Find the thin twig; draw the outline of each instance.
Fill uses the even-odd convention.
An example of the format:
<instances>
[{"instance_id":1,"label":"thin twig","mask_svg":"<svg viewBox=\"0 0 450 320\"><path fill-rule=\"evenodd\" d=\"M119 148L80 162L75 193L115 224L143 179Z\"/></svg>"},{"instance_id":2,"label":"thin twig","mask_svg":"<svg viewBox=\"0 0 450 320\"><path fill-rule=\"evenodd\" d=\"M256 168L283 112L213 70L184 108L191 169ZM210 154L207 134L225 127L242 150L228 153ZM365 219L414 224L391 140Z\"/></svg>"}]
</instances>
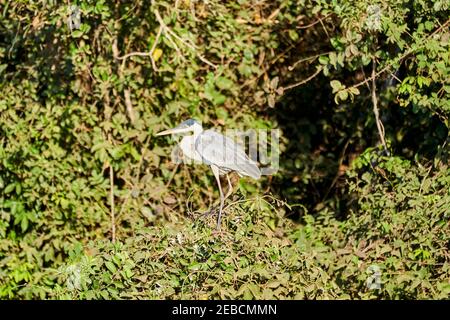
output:
<instances>
[{"instance_id":1,"label":"thin twig","mask_svg":"<svg viewBox=\"0 0 450 320\"><path fill-rule=\"evenodd\" d=\"M327 198L330 192L338 180L340 176L339 173L340 173L340 169L345 158L346 151L351 139L348 139L341 152L338 162L338 169L336 174L331 184L327 190L321 201L323 203Z\"/></svg>"},{"instance_id":2,"label":"thin twig","mask_svg":"<svg viewBox=\"0 0 450 320\"><path fill-rule=\"evenodd\" d=\"M327 36L328 39L331 40L330 36L327 30L325 25L324 24L322 19L319 20L319 21L324 31Z\"/></svg>"},{"instance_id":3,"label":"thin twig","mask_svg":"<svg viewBox=\"0 0 450 320\"><path fill-rule=\"evenodd\" d=\"M128 88L124 90L125 103L128 115L132 124L134 124L135 120L134 112L131 100L131 94L129 89Z\"/></svg>"},{"instance_id":4,"label":"thin twig","mask_svg":"<svg viewBox=\"0 0 450 320\"><path fill-rule=\"evenodd\" d=\"M126 54L123 56L118 56L117 41L117 39L114 40L113 45L113 54L116 59L120 60L124 60L132 56L148 56L151 58L152 66L154 70L157 70L156 64L153 58L153 54L162 32L162 27L160 26L154 42L150 51L146 52L133 52Z\"/></svg>"},{"instance_id":5,"label":"thin twig","mask_svg":"<svg viewBox=\"0 0 450 320\"><path fill-rule=\"evenodd\" d=\"M317 18L319 19L307 25L301 26L297 26L297 29L306 29L313 26L318 23L319 23L323 20L326 19L332 15L333 14L328 14L328 15L322 18Z\"/></svg>"},{"instance_id":6,"label":"thin twig","mask_svg":"<svg viewBox=\"0 0 450 320\"><path fill-rule=\"evenodd\" d=\"M166 25L161 17L160 12L156 9L155 8L154 12L157 19L164 33L171 42L174 43L170 38L170 36L172 36L176 39L195 52L198 58L202 61L217 70L217 66L205 58L198 52L196 47L192 44L187 41L186 41L181 38Z\"/></svg>"},{"instance_id":7,"label":"thin twig","mask_svg":"<svg viewBox=\"0 0 450 320\"><path fill-rule=\"evenodd\" d=\"M367 78L364 80L350 87L355 88L362 86L363 85L368 85L370 81L371 81L377 78L377 77L385 72L391 68L391 66L390 64L388 65L378 72L374 74L371 75L371 77ZM399 58L399 61L406 57L409 53L408 54L404 54L403 56Z\"/></svg>"},{"instance_id":8,"label":"thin twig","mask_svg":"<svg viewBox=\"0 0 450 320\"><path fill-rule=\"evenodd\" d=\"M361 65L361 70L363 74L365 80L366 79L367 79L365 72L363 67ZM369 92L370 92L371 89L369 83L367 82L365 83Z\"/></svg>"},{"instance_id":9,"label":"thin twig","mask_svg":"<svg viewBox=\"0 0 450 320\"><path fill-rule=\"evenodd\" d=\"M400 83L403 81L399 79L395 74L395 73L390 72L391 77L398 81ZM394 81L389 82L392 84L393 82Z\"/></svg>"},{"instance_id":10,"label":"thin twig","mask_svg":"<svg viewBox=\"0 0 450 320\"><path fill-rule=\"evenodd\" d=\"M150 51L151 55L150 54L152 65L154 70L158 70L157 69L155 62L153 58L153 53L156 48L158 42L162 32L162 28L160 25L160 29L159 27L158 32L154 42Z\"/></svg>"},{"instance_id":11,"label":"thin twig","mask_svg":"<svg viewBox=\"0 0 450 320\"><path fill-rule=\"evenodd\" d=\"M177 168L178 170L179 164L180 163L177 163L173 170L170 178L166 184L165 185L165 189L167 189L171 183L175 175Z\"/></svg>"},{"instance_id":12,"label":"thin twig","mask_svg":"<svg viewBox=\"0 0 450 320\"><path fill-rule=\"evenodd\" d=\"M291 71L299 64L306 61L313 60L314 60L321 56L326 55L332 52L333 51L329 51L329 52L322 53L311 56L304 58L301 59L295 62L295 63L288 67L288 70Z\"/></svg>"},{"instance_id":13,"label":"thin twig","mask_svg":"<svg viewBox=\"0 0 450 320\"><path fill-rule=\"evenodd\" d=\"M279 13L281 10L282 9L278 8L276 10L271 13L267 19L268 22L269 20L269 22L273 20Z\"/></svg>"},{"instance_id":14,"label":"thin twig","mask_svg":"<svg viewBox=\"0 0 450 320\"><path fill-rule=\"evenodd\" d=\"M115 218L115 214L114 195L114 174L113 169L111 164L109 165L110 185L110 196L111 216L111 224L112 238L112 242L115 242L116 237Z\"/></svg>"},{"instance_id":15,"label":"thin twig","mask_svg":"<svg viewBox=\"0 0 450 320\"><path fill-rule=\"evenodd\" d=\"M375 117L377 127L380 138L380 140L384 148L386 156L388 154L388 150L386 144L384 134L384 128L381 121L379 116L378 103L376 91L376 62L374 57L373 61L372 70L372 96L373 110Z\"/></svg>"},{"instance_id":16,"label":"thin twig","mask_svg":"<svg viewBox=\"0 0 450 320\"><path fill-rule=\"evenodd\" d=\"M284 87L283 88L284 91L291 89L304 84L308 82L314 78L322 71L322 67L319 67L314 74L313 74L309 77L297 83Z\"/></svg>"}]
</instances>

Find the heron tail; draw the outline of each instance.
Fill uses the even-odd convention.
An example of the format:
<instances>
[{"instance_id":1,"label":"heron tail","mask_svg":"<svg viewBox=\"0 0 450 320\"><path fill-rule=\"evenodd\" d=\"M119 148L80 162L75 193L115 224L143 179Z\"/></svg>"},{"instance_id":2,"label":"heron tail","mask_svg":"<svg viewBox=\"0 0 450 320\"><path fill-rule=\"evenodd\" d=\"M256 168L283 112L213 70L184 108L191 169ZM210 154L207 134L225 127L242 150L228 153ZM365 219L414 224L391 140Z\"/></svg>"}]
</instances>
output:
<instances>
[{"instance_id":1,"label":"heron tail","mask_svg":"<svg viewBox=\"0 0 450 320\"><path fill-rule=\"evenodd\" d=\"M251 165L250 163L245 165L245 170L243 173L248 176L256 180L260 179L261 175L261 172L257 165L252 163Z\"/></svg>"}]
</instances>

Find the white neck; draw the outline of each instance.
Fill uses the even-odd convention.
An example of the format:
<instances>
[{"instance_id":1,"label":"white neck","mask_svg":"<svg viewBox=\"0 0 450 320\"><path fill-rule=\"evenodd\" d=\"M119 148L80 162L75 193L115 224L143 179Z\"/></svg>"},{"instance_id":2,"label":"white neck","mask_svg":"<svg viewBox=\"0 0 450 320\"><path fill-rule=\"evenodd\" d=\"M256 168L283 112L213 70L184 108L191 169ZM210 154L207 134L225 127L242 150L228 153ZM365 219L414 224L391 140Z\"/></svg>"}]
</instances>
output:
<instances>
[{"instance_id":1,"label":"white neck","mask_svg":"<svg viewBox=\"0 0 450 320\"><path fill-rule=\"evenodd\" d=\"M195 125L194 123L193 130L193 134L192 136L194 137L194 141L196 140L199 135L203 132L203 129L201 125L197 123Z\"/></svg>"},{"instance_id":2,"label":"white neck","mask_svg":"<svg viewBox=\"0 0 450 320\"><path fill-rule=\"evenodd\" d=\"M195 123L191 128L189 128L192 133L191 135L184 136L179 144L179 145L183 152L186 161L186 158L192 160L200 162L204 162L200 154L196 151L195 144L197 139L201 134L203 132L203 128L202 127L199 123Z\"/></svg>"},{"instance_id":3,"label":"white neck","mask_svg":"<svg viewBox=\"0 0 450 320\"><path fill-rule=\"evenodd\" d=\"M203 160L200 154L196 151L195 144L197 138L201 133L201 131L197 132L194 132L194 135L184 136L179 145L182 150L185 157L191 160L197 161L199 162L203 162Z\"/></svg>"}]
</instances>

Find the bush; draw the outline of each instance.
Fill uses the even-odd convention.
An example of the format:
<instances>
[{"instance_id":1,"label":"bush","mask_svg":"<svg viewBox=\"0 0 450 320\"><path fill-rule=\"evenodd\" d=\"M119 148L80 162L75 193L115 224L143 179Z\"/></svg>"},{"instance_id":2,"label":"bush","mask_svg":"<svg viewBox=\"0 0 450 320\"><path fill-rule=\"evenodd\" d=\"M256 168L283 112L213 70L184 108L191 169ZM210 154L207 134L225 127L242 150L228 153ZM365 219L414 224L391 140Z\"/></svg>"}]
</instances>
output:
<instances>
[{"instance_id":1,"label":"bush","mask_svg":"<svg viewBox=\"0 0 450 320\"><path fill-rule=\"evenodd\" d=\"M412 298L425 299L430 298L445 299L450 292L448 281L450 274L447 246L449 242L448 225L450 195L448 191L449 167L442 163L425 168L396 157L380 159L372 174L360 168L350 172L350 191L357 193L358 203L344 221L338 221L329 210L323 210L318 216L306 215L302 225L293 224L281 214L290 209L286 204L269 197L259 197L233 204L226 219L227 229L220 237L210 236L214 220L208 228L207 220L185 221L183 225L176 224L141 229L140 233L122 243L113 244L103 241L92 242L84 250L81 244L76 246L67 265L59 269L57 286L53 293L57 298L106 299L253 299L319 299L378 298L399 299ZM374 270L380 271L380 289L368 290L367 283ZM371 157L369 152L355 163L356 167L371 166L364 157Z\"/></svg>"},{"instance_id":2,"label":"bush","mask_svg":"<svg viewBox=\"0 0 450 320\"><path fill-rule=\"evenodd\" d=\"M46 298L249 298L446 298L449 292L448 215L450 177L448 166L449 88L448 5L443 1L398 1L369 3L365 0L332 2L320 0L240 1L144 1L136 4L86 0L74 2L81 14L81 26L68 27L68 19L76 13L67 4L23 2L4 3L0 25L0 276L0 298ZM191 117L199 119L208 127L282 129L280 172L256 183L243 178L226 211L226 227L222 236L211 235L212 220L198 218L217 196L214 180L206 167L176 166L168 160L174 143L164 138L156 138L153 133ZM374 269L381 271L381 290L367 290L366 281ZM385 143L375 146L383 136Z\"/></svg>"}]
</instances>

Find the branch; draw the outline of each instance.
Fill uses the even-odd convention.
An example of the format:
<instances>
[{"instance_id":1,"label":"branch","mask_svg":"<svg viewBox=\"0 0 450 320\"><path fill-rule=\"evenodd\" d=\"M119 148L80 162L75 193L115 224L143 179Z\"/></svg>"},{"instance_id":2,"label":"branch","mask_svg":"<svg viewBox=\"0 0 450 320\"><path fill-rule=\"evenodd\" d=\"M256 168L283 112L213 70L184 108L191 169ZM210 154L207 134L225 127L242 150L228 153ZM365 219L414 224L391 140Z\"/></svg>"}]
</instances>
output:
<instances>
[{"instance_id":1,"label":"branch","mask_svg":"<svg viewBox=\"0 0 450 320\"><path fill-rule=\"evenodd\" d=\"M160 27L157 34L154 42L150 51L148 52L133 52L126 54L123 56L118 56L117 41L117 39L114 40L113 45L113 54L116 59L120 60L124 60L132 56L149 56L151 59L152 65L154 70L157 70L156 64L153 58L153 54L162 32L162 27Z\"/></svg>"},{"instance_id":2,"label":"branch","mask_svg":"<svg viewBox=\"0 0 450 320\"><path fill-rule=\"evenodd\" d=\"M288 67L288 70L291 71L299 64L306 61L313 60L314 60L321 56L326 55L327 55L333 51L329 51L329 52L322 53L314 55L309 57L303 58L295 62L295 63Z\"/></svg>"},{"instance_id":3,"label":"branch","mask_svg":"<svg viewBox=\"0 0 450 320\"><path fill-rule=\"evenodd\" d=\"M331 13L326 16L322 18L317 18L319 19L307 25L301 26L297 26L297 29L305 29L313 26L318 23L321 23L322 20L326 19L332 15L332 13Z\"/></svg>"},{"instance_id":4,"label":"branch","mask_svg":"<svg viewBox=\"0 0 450 320\"><path fill-rule=\"evenodd\" d=\"M217 70L217 66L205 58L198 52L196 46L186 41L181 38L166 25L161 17L160 12L156 9L155 8L154 12L157 19L160 25L168 39L174 44L174 43L171 38L171 36L172 36L190 49L195 52L198 58L202 61ZM177 49L176 45L175 46Z\"/></svg>"},{"instance_id":5,"label":"branch","mask_svg":"<svg viewBox=\"0 0 450 320\"><path fill-rule=\"evenodd\" d=\"M131 94L129 88L128 88L124 90L124 95L126 108L131 122L133 125L135 121L135 117L133 108L131 100Z\"/></svg>"},{"instance_id":6,"label":"branch","mask_svg":"<svg viewBox=\"0 0 450 320\"><path fill-rule=\"evenodd\" d=\"M309 77L297 83L284 87L283 88L284 91L287 90L291 89L298 86L302 85L308 82L314 78L321 72L323 68L321 67L319 67L316 72Z\"/></svg>"},{"instance_id":7,"label":"branch","mask_svg":"<svg viewBox=\"0 0 450 320\"><path fill-rule=\"evenodd\" d=\"M111 224L112 238L112 242L115 242L116 237L115 218L115 214L114 195L114 182L113 169L111 164L109 165L110 183L110 196L111 216Z\"/></svg>"},{"instance_id":8,"label":"branch","mask_svg":"<svg viewBox=\"0 0 450 320\"><path fill-rule=\"evenodd\" d=\"M388 151L385 140L384 134L385 134L383 125L379 117L379 112L377 104L378 103L377 99L376 90L376 62L374 57L373 61L372 72L372 91L371 89L372 96L373 110L375 117L377 127L380 140L384 148L386 156L387 154L388 156Z\"/></svg>"}]
</instances>

